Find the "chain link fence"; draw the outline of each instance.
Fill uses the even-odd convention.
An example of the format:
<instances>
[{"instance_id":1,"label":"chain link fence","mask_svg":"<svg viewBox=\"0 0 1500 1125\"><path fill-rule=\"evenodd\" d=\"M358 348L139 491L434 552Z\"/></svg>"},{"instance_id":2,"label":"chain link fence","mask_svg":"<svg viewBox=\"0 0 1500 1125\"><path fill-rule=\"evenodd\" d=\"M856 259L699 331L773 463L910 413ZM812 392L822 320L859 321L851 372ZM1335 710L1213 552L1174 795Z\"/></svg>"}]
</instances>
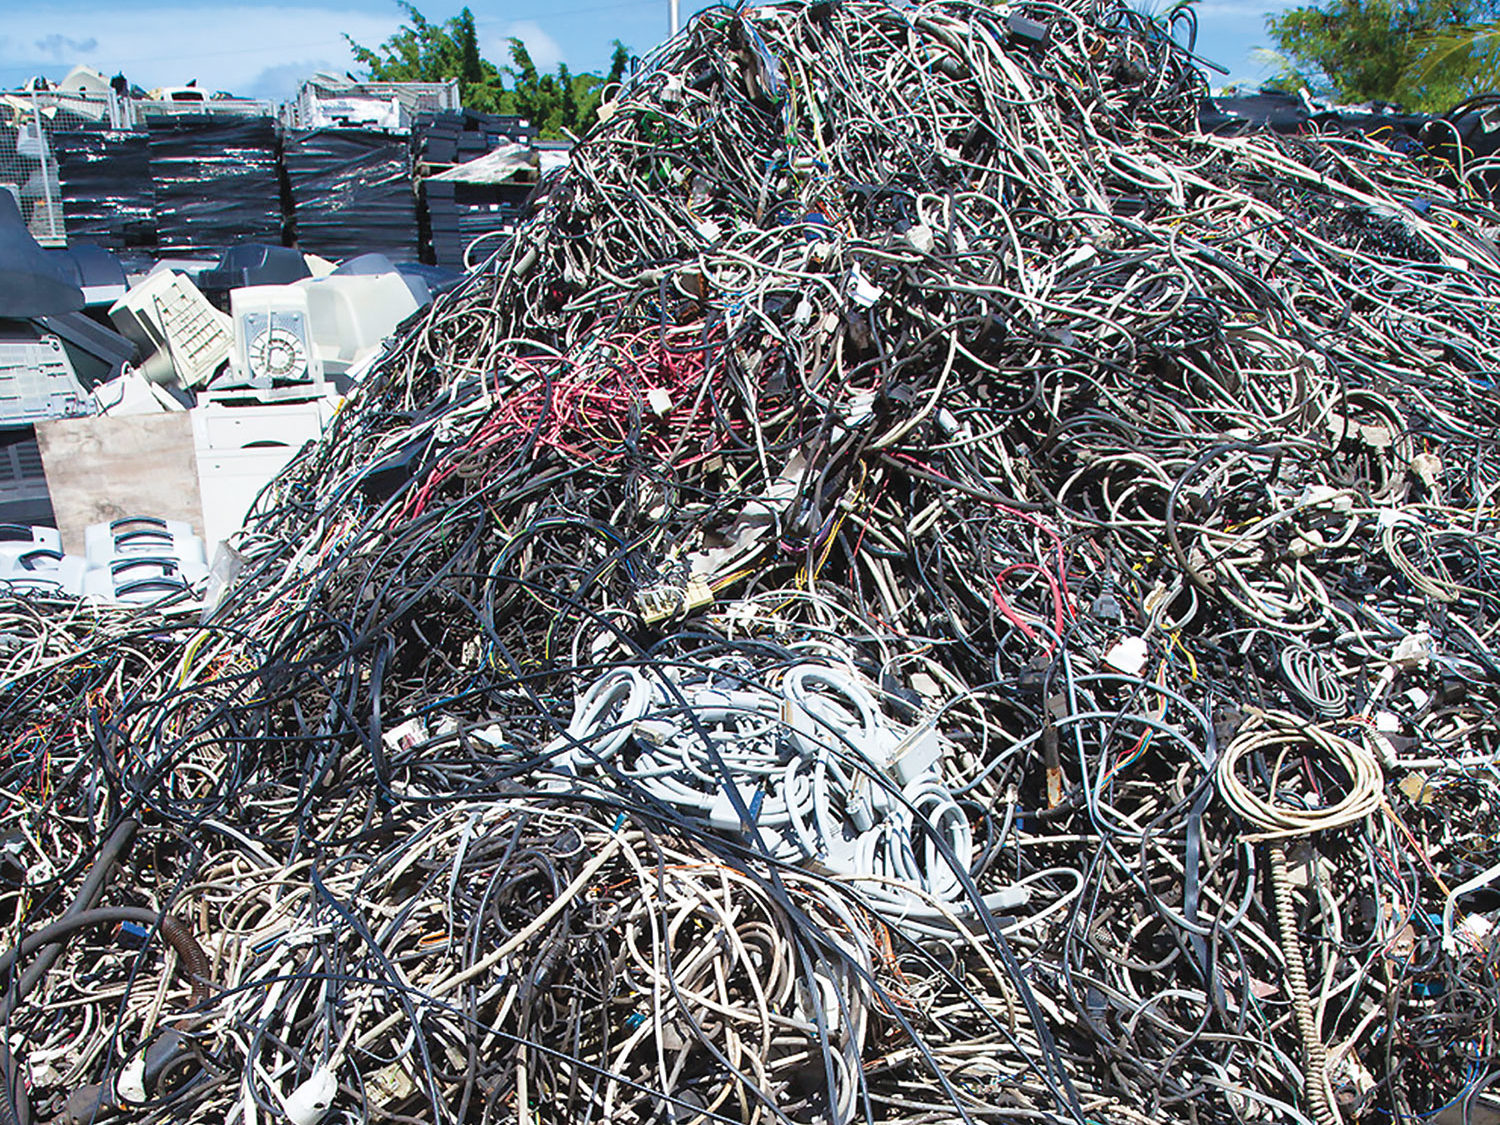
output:
<instances>
[{"instance_id":1,"label":"chain link fence","mask_svg":"<svg viewBox=\"0 0 1500 1125\"><path fill-rule=\"evenodd\" d=\"M54 89L0 92L0 189L14 196L30 232L43 246L64 246L67 242L54 136L57 132L91 127L130 128L133 118L129 102L112 91L100 92Z\"/></svg>"},{"instance_id":2,"label":"chain link fence","mask_svg":"<svg viewBox=\"0 0 1500 1125\"><path fill-rule=\"evenodd\" d=\"M72 118L43 93L5 94L0 104L0 189L14 196L29 231L43 246L64 246L66 238L56 158L51 142L51 134L57 126L59 117Z\"/></svg>"}]
</instances>

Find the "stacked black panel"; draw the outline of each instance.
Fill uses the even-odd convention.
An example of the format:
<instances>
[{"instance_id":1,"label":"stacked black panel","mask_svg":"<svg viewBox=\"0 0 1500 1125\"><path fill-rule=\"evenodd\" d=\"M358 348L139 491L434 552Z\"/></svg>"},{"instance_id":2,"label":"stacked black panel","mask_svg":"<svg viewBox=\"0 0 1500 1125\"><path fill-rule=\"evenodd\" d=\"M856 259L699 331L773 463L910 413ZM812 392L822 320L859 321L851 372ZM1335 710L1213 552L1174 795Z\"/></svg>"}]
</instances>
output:
<instances>
[{"instance_id":1,"label":"stacked black panel","mask_svg":"<svg viewBox=\"0 0 1500 1125\"><path fill-rule=\"evenodd\" d=\"M328 128L287 136L283 155L293 210L293 228L299 249L335 260L375 251L397 261L417 261L420 254L416 196L413 189L408 138L368 129Z\"/></svg>"},{"instance_id":2,"label":"stacked black panel","mask_svg":"<svg viewBox=\"0 0 1500 1125\"><path fill-rule=\"evenodd\" d=\"M500 244L503 235L516 225L524 213L524 205L532 190L531 184L479 184L429 179L423 184L427 216L430 225L432 258L437 265L453 269L464 269L466 249L478 238L489 235L475 249L472 264L477 264Z\"/></svg>"},{"instance_id":3,"label":"stacked black panel","mask_svg":"<svg viewBox=\"0 0 1500 1125\"><path fill-rule=\"evenodd\" d=\"M509 143L527 143L536 137L536 130L527 119L518 116L481 113L471 110L461 110L422 114L414 122L410 133L414 163L429 165L449 165L468 161Z\"/></svg>"},{"instance_id":4,"label":"stacked black panel","mask_svg":"<svg viewBox=\"0 0 1500 1125\"><path fill-rule=\"evenodd\" d=\"M423 235L430 261L447 268L464 269L465 250L475 238L508 230L518 221L530 185L500 185L455 183L428 179L423 182ZM536 130L525 118L463 110L421 115L413 124L411 138L414 165L420 169L466 163L508 144L529 143L536 137ZM498 238L487 238L475 252L481 255L498 244Z\"/></svg>"},{"instance_id":5,"label":"stacked black panel","mask_svg":"<svg viewBox=\"0 0 1500 1125\"><path fill-rule=\"evenodd\" d=\"M57 131L52 137L58 167L66 228L71 237L89 240L112 251L149 250L156 246L155 200L151 176L149 139L146 133L96 129Z\"/></svg>"},{"instance_id":6,"label":"stacked black panel","mask_svg":"<svg viewBox=\"0 0 1500 1125\"><path fill-rule=\"evenodd\" d=\"M281 244L283 235L283 211L276 123L270 116L242 117L193 115L152 118L149 128L150 171L154 186L159 249L179 253L214 253L244 240Z\"/></svg>"}]
</instances>

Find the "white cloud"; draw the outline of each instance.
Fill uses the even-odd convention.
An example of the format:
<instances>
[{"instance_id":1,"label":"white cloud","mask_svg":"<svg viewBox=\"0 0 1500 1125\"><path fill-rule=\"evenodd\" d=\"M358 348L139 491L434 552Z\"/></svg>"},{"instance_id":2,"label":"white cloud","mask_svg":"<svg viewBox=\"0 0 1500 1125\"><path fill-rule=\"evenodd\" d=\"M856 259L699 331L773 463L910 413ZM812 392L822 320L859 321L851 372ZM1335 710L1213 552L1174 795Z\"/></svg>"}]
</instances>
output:
<instances>
[{"instance_id":1,"label":"white cloud","mask_svg":"<svg viewBox=\"0 0 1500 1125\"><path fill-rule=\"evenodd\" d=\"M46 73L63 64L86 63L110 75L122 70L133 83L146 87L184 83L195 76L204 89L240 92L267 88L266 76L274 70L281 79L289 60L313 59L308 74L320 67L342 70L353 65L343 33L368 46L375 46L396 30L399 18L362 12L285 4L268 7L232 7L205 3L192 6L157 5L142 7L115 5L91 10L70 8L65 15L42 4L6 15L6 41L0 45L0 67L10 70L27 66ZM33 44L55 45L67 34L88 35L67 58L42 56Z\"/></svg>"},{"instance_id":2,"label":"white cloud","mask_svg":"<svg viewBox=\"0 0 1500 1125\"><path fill-rule=\"evenodd\" d=\"M80 41L61 34L51 34L36 41L34 47L42 56L61 61L92 51L97 47L97 40L91 37Z\"/></svg>"},{"instance_id":3,"label":"white cloud","mask_svg":"<svg viewBox=\"0 0 1500 1125\"><path fill-rule=\"evenodd\" d=\"M501 41L486 54L498 63L509 61L509 45L504 41L510 38L521 38L538 70L544 73L554 71L560 62L566 61L562 49L556 40L531 19L511 22L502 33Z\"/></svg>"},{"instance_id":4,"label":"white cloud","mask_svg":"<svg viewBox=\"0 0 1500 1125\"><path fill-rule=\"evenodd\" d=\"M299 61L268 67L250 81L237 87L236 92L245 97L275 101L285 101L294 97L305 79L321 71L344 73L348 68L347 61L333 62L325 58Z\"/></svg>"}]
</instances>

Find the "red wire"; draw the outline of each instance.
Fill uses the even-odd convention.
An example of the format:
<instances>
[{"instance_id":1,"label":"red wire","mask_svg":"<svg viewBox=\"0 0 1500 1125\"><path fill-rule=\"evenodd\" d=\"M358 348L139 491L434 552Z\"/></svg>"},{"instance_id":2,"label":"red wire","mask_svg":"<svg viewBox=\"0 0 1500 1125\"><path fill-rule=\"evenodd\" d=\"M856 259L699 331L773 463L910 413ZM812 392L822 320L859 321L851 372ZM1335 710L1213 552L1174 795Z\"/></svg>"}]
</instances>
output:
<instances>
[{"instance_id":1,"label":"red wire","mask_svg":"<svg viewBox=\"0 0 1500 1125\"><path fill-rule=\"evenodd\" d=\"M624 444L655 390L665 392L671 403L660 419L641 434L644 450L664 460L680 450L679 461L687 464L712 454L715 446L712 411L703 392L705 380L713 390L721 384L722 370L708 371L707 353L718 341L704 342L699 331L671 333L665 340L656 330L599 341L583 363L556 357L514 358L495 372L493 394L497 402L489 415L462 446L447 452L402 509L407 519L424 511L435 493L467 465L503 459L520 451L534 435L537 448L555 451L578 462L611 462L625 455ZM525 382L521 390L506 388L504 374Z\"/></svg>"}]
</instances>

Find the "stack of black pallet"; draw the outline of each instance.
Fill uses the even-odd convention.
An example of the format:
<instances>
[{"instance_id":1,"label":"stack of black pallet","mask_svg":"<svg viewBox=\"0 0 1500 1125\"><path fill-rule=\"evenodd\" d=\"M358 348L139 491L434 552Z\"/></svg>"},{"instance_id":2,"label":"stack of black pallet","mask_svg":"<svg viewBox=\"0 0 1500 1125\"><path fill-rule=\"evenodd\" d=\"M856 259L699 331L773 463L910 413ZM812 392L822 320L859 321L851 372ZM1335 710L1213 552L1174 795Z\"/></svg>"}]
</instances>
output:
<instances>
[{"instance_id":1,"label":"stack of black pallet","mask_svg":"<svg viewBox=\"0 0 1500 1125\"><path fill-rule=\"evenodd\" d=\"M504 145L514 143L529 143L536 135L536 130L524 117L481 113L466 109L457 111L444 111L419 115L413 123L410 135L413 161L416 166L449 165L466 162Z\"/></svg>"},{"instance_id":2,"label":"stack of black pallet","mask_svg":"<svg viewBox=\"0 0 1500 1125\"><path fill-rule=\"evenodd\" d=\"M519 218L531 185L458 183L427 179L423 181L423 238L428 260L446 268L463 269L465 250L474 239L509 229ZM421 115L413 124L411 135L413 164L421 172L430 173L455 164L464 164L508 144L528 144L536 137L536 129L524 118L463 110ZM488 237L481 247L492 251L498 240Z\"/></svg>"},{"instance_id":3,"label":"stack of black pallet","mask_svg":"<svg viewBox=\"0 0 1500 1125\"><path fill-rule=\"evenodd\" d=\"M423 185L425 208L428 217L432 260L439 266L460 270L466 268L465 253L470 244L482 236L487 236L475 252L476 263L498 246L502 235L518 223L533 185L527 183L511 184L471 183L428 179Z\"/></svg>"},{"instance_id":4,"label":"stack of black pallet","mask_svg":"<svg viewBox=\"0 0 1500 1125\"><path fill-rule=\"evenodd\" d=\"M91 128L56 132L51 136L57 159L66 228L70 237L86 239L112 251L153 250L157 240L154 197L150 163L149 136L145 133Z\"/></svg>"},{"instance_id":5,"label":"stack of black pallet","mask_svg":"<svg viewBox=\"0 0 1500 1125\"><path fill-rule=\"evenodd\" d=\"M280 244L283 236L283 212L276 122L269 116L236 117L224 115L197 114L174 117L152 117L149 126L150 169L155 193L158 242L160 250L181 253L214 253L239 242L252 241Z\"/></svg>"},{"instance_id":6,"label":"stack of black pallet","mask_svg":"<svg viewBox=\"0 0 1500 1125\"><path fill-rule=\"evenodd\" d=\"M288 180L296 242L301 250L337 260L377 251L396 261L417 261L420 254L417 203L412 181L408 138L375 130L352 128L327 128L286 135L283 158Z\"/></svg>"}]
</instances>

